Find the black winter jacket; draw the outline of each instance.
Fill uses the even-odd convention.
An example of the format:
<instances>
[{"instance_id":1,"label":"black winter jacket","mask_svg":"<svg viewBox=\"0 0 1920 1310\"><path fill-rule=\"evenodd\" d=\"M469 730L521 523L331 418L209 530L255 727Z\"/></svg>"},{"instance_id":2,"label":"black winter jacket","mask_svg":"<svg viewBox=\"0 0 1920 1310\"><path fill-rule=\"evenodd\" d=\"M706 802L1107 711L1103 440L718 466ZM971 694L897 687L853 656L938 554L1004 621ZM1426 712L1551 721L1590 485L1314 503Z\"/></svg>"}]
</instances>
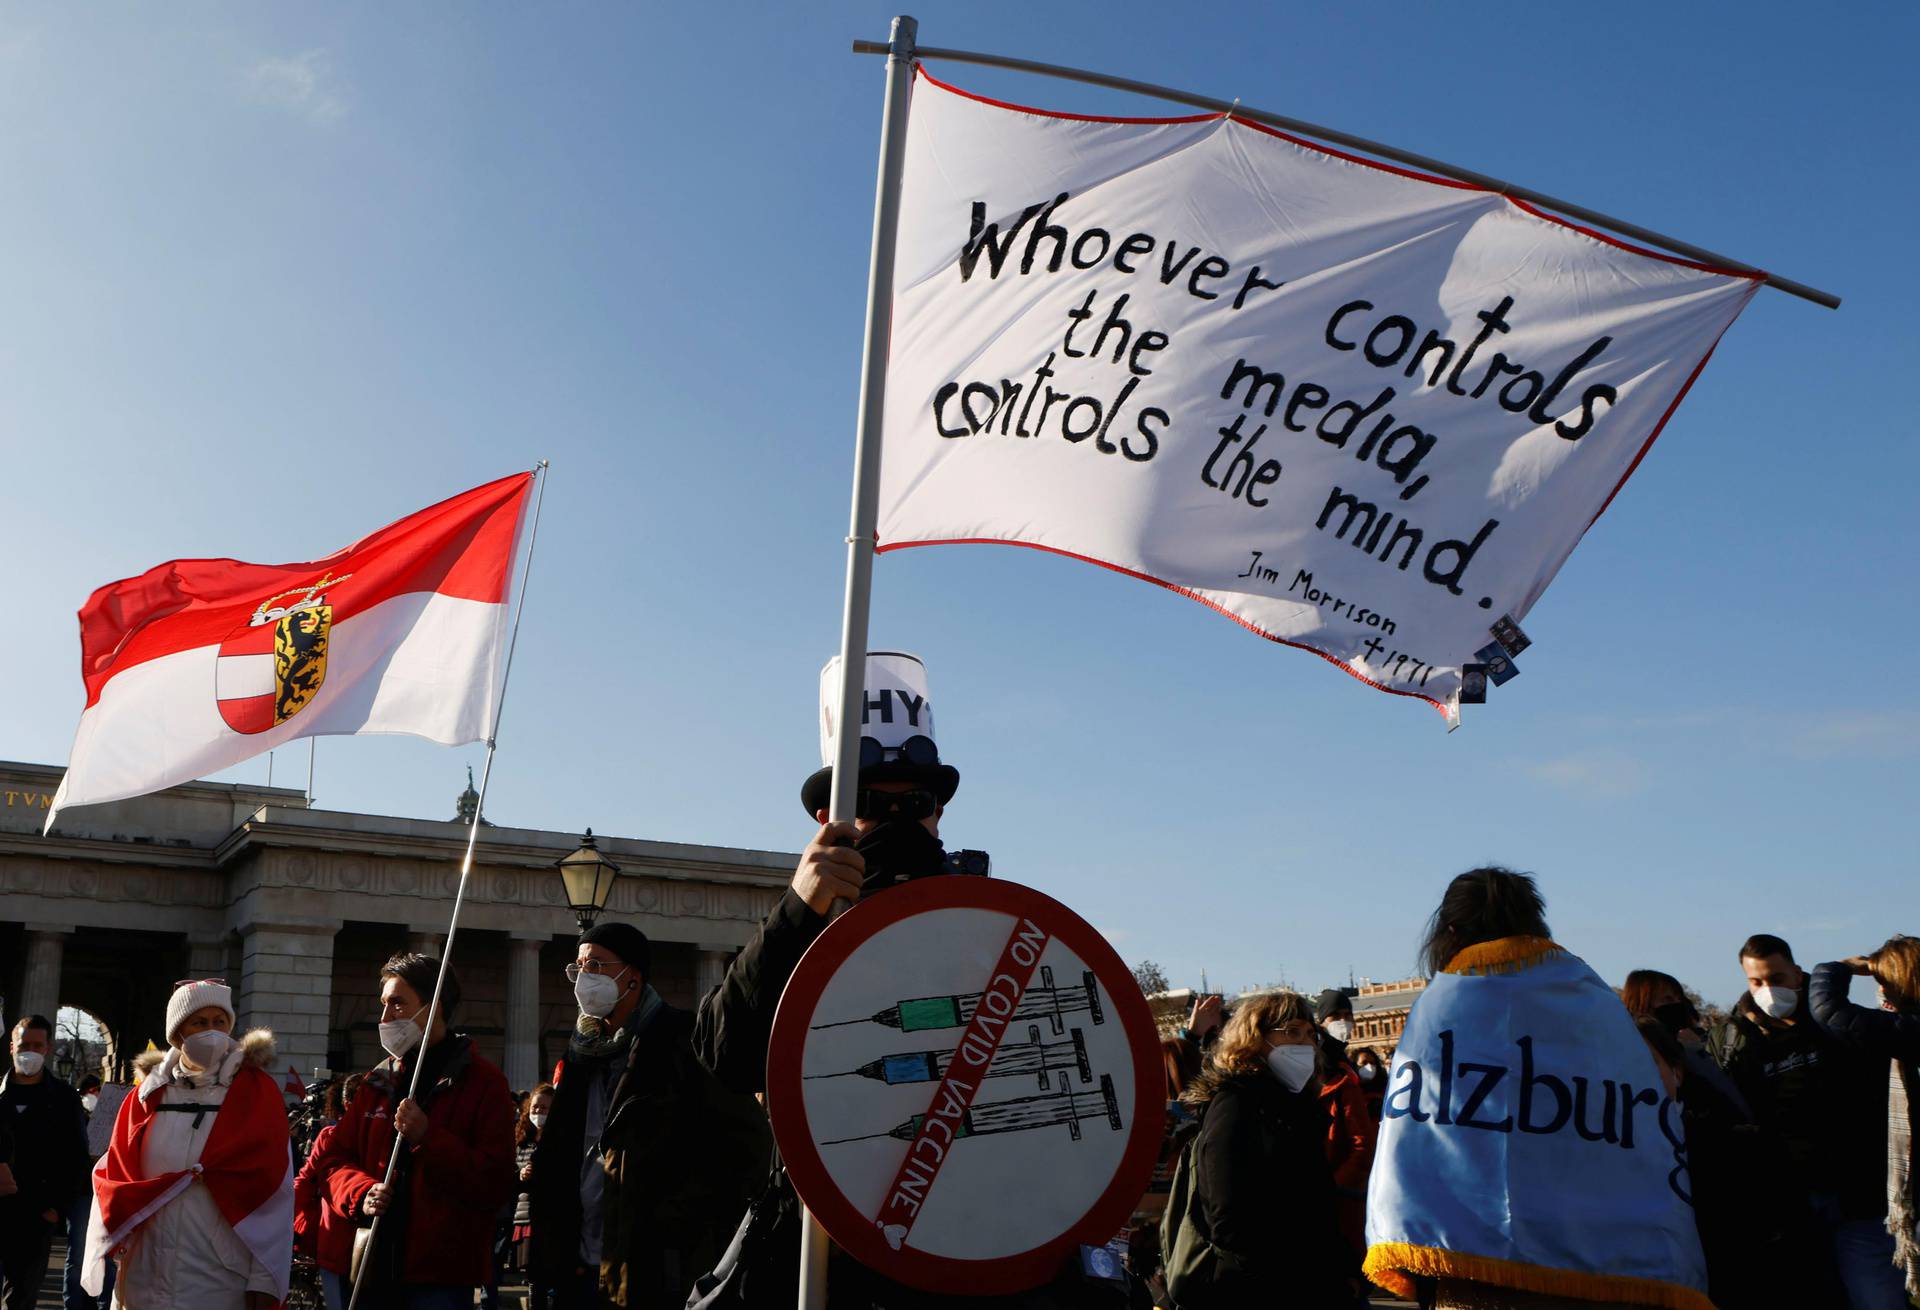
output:
<instances>
[{"instance_id":1,"label":"black winter jacket","mask_svg":"<svg viewBox=\"0 0 1920 1310\"><path fill-rule=\"evenodd\" d=\"M1716 1032L1715 1057L1743 1094L1757 1121L1779 1145L1787 1160L1789 1178L1805 1191L1835 1194L1847 1218L1878 1219L1885 1215L1887 1069L1831 1035L1815 1021L1804 993L1791 1024L1767 1019L1747 994L1736 1004L1732 1017Z\"/></svg>"},{"instance_id":2,"label":"black winter jacket","mask_svg":"<svg viewBox=\"0 0 1920 1310\"><path fill-rule=\"evenodd\" d=\"M702 1062L725 1086L740 1092L764 1092L769 1034L781 993L801 957L827 924L789 888L732 964L721 984L701 1001L693 1033L693 1049ZM1127 1294L1102 1281L1082 1277L1077 1256L1069 1261L1053 1283L1026 1293L997 1296L942 1295L905 1287L868 1270L834 1245L827 1275L832 1310L1102 1310L1128 1304ZM797 1275L798 1228L781 1228L771 1245L783 1267L756 1271L755 1285L776 1287L778 1296L767 1305L791 1306ZM780 1168L773 1186L789 1199L793 1188Z\"/></svg>"},{"instance_id":3,"label":"black winter jacket","mask_svg":"<svg viewBox=\"0 0 1920 1310\"><path fill-rule=\"evenodd\" d=\"M748 1202L765 1182L773 1147L764 1114L753 1098L722 1087L691 1050L692 1017L664 1003L636 1035L609 1099L606 1123L596 1148L606 1175L600 1280L601 1300L636 1310L684 1306L691 1283L719 1258ZM541 1280L563 1285L578 1266L582 1219L580 1192L589 1083L602 1069L569 1054L563 1058L550 1115L534 1153L530 1196L533 1266Z\"/></svg>"},{"instance_id":4,"label":"black winter jacket","mask_svg":"<svg viewBox=\"0 0 1920 1310\"><path fill-rule=\"evenodd\" d=\"M1195 1145L1197 1215L1219 1256L1211 1291L1183 1298L1182 1307L1329 1307L1351 1303L1348 1280L1360 1275L1336 1222L1334 1185L1325 1154L1330 1117L1314 1091L1291 1092L1265 1070L1222 1080L1206 1105Z\"/></svg>"},{"instance_id":5,"label":"black winter jacket","mask_svg":"<svg viewBox=\"0 0 1920 1310\"><path fill-rule=\"evenodd\" d=\"M42 1214L50 1208L64 1220L77 1198L91 1194L85 1115L81 1100L71 1086L48 1071L37 1085L20 1084L10 1069L0 1080L0 1115L5 1121L5 1136L0 1136L0 1162L10 1166L18 1191L0 1199L0 1229L25 1231L33 1225L45 1226Z\"/></svg>"},{"instance_id":6,"label":"black winter jacket","mask_svg":"<svg viewBox=\"0 0 1920 1310\"><path fill-rule=\"evenodd\" d=\"M1845 964L1834 962L1819 964L1814 970L1808 999L1814 1019L1828 1034L1876 1059L1897 1060L1910 1064L1920 1060L1920 1014L1870 1009L1850 1002L1849 993L1853 975Z\"/></svg>"}]
</instances>

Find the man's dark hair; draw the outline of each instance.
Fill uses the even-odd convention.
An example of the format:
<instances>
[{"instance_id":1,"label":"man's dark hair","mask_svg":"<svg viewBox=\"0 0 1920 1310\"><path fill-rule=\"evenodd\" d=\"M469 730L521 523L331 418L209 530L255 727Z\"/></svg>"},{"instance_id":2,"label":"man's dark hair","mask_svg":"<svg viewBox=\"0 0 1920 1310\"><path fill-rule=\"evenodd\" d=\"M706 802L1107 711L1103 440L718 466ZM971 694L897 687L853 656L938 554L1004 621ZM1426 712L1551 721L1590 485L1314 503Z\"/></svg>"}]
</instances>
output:
<instances>
[{"instance_id":1,"label":"man's dark hair","mask_svg":"<svg viewBox=\"0 0 1920 1310\"><path fill-rule=\"evenodd\" d=\"M1452 880L1430 920L1420 958L1424 973L1429 977L1445 969L1457 953L1473 945L1514 936L1550 937L1551 933L1544 918L1544 903L1532 876L1489 865L1462 873Z\"/></svg>"},{"instance_id":2,"label":"man's dark hair","mask_svg":"<svg viewBox=\"0 0 1920 1310\"><path fill-rule=\"evenodd\" d=\"M55 1030L51 1021L42 1014L30 1014L17 1021L12 1030L12 1037L16 1040L27 1031L38 1029L46 1033L51 1043Z\"/></svg>"},{"instance_id":3,"label":"man's dark hair","mask_svg":"<svg viewBox=\"0 0 1920 1310\"><path fill-rule=\"evenodd\" d=\"M389 958L380 971L380 979L396 978L407 983L425 1003L431 1003L442 961L416 952L400 952ZM457 974L449 967L446 971L444 986L441 993L439 1013L450 1024L457 1009L461 994Z\"/></svg>"},{"instance_id":4,"label":"man's dark hair","mask_svg":"<svg viewBox=\"0 0 1920 1310\"><path fill-rule=\"evenodd\" d=\"M103 1083L98 1075L88 1075L81 1079L76 1088L79 1093L84 1095L90 1092L97 1092Z\"/></svg>"},{"instance_id":5,"label":"man's dark hair","mask_svg":"<svg viewBox=\"0 0 1920 1310\"><path fill-rule=\"evenodd\" d=\"M1791 948L1785 940L1772 934L1760 933L1749 937L1739 951L1739 958L1744 959L1748 958L1761 959L1774 955L1779 955L1785 958L1788 963L1795 963Z\"/></svg>"}]
</instances>

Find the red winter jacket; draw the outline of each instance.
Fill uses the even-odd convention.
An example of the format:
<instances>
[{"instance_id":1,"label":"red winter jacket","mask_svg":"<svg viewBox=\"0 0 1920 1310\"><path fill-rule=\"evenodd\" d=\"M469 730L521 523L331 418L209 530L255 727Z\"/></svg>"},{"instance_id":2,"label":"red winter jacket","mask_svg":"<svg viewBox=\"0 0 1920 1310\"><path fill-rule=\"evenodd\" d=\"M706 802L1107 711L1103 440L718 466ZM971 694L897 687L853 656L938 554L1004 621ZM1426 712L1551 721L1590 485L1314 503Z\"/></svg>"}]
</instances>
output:
<instances>
[{"instance_id":1,"label":"red winter jacket","mask_svg":"<svg viewBox=\"0 0 1920 1310\"><path fill-rule=\"evenodd\" d=\"M1328 1133L1327 1156L1336 1189L1336 1210L1342 1234L1356 1250L1364 1251L1365 1199L1367 1183L1377 1142L1378 1125L1369 1109L1364 1088L1352 1066L1343 1060L1324 1078L1320 1090L1321 1103L1331 1116Z\"/></svg>"},{"instance_id":2,"label":"red winter jacket","mask_svg":"<svg viewBox=\"0 0 1920 1310\"><path fill-rule=\"evenodd\" d=\"M317 1135L308 1159L296 1177L294 1185L294 1234L296 1251L314 1258L322 1270L343 1275L349 1270L355 1223L324 1202L318 1163L323 1161L335 1135L337 1125L328 1125Z\"/></svg>"},{"instance_id":3,"label":"red winter jacket","mask_svg":"<svg viewBox=\"0 0 1920 1310\"><path fill-rule=\"evenodd\" d=\"M423 1142L404 1148L406 1226L402 1274L404 1283L479 1286L490 1280L492 1243L497 1215L517 1187L513 1133L515 1115L510 1089L500 1070L475 1052L468 1038L451 1035L425 1055L429 1062L419 1102L432 1123ZM392 1114L412 1078L412 1064L399 1068L389 1059L369 1074L338 1122L316 1146L307 1168L315 1172L326 1206L355 1224L371 1223L361 1210L366 1193L383 1177L395 1137ZM383 1223L381 1246L389 1239Z\"/></svg>"}]
</instances>

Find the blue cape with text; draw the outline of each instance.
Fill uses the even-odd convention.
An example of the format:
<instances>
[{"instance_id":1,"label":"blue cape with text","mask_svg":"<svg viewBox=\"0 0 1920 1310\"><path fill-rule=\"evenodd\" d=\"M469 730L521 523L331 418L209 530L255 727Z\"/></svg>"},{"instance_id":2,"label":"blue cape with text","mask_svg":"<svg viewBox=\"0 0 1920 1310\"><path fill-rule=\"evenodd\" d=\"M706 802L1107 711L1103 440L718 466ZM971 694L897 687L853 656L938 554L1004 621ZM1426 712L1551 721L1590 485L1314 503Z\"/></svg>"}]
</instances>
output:
<instances>
[{"instance_id":1,"label":"blue cape with text","mask_svg":"<svg viewBox=\"0 0 1920 1310\"><path fill-rule=\"evenodd\" d=\"M1655 1061L1616 994L1582 961L1545 938L1519 937L1478 945L1458 954L1415 1003L1393 1062L1368 1197L1366 1274L1380 1285L1410 1296L1412 1274L1465 1279L1522 1290L1691 1310L1711 1310L1690 1193L1680 1108L1665 1096Z\"/></svg>"}]
</instances>

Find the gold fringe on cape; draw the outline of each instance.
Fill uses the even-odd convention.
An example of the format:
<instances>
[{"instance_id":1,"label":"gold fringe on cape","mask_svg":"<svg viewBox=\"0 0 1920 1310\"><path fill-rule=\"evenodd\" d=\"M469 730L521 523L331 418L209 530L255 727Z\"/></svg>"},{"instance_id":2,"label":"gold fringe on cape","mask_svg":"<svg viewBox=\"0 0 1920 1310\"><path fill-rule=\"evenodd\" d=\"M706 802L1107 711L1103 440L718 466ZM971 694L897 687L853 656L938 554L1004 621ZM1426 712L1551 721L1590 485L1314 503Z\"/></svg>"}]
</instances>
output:
<instances>
[{"instance_id":1,"label":"gold fringe on cape","mask_svg":"<svg viewBox=\"0 0 1920 1310\"><path fill-rule=\"evenodd\" d=\"M1516 936L1483 943L1465 948L1454 957L1442 972L1459 975L1476 976L1521 972L1550 959L1566 955L1566 950L1547 938L1532 936Z\"/></svg>"},{"instance_id":2,"label":"gold fringe on cape","mask_svg":"<svg viewBox=\"0 0 1920 1310\"><path fill-rule=\"evenodd\" d=\"M1410 1275L1460 1279L1518 1290L1589 1300L1620 1302L1679 1310L1715 1310L1705 1293L1677 1284L1631 1276L1598 1274L1540 1266L1401 1243L1380 1243L1369 1247L1363 1273L1376 1284L1410 1300L1416 1294Z\"/></svg>"}]
</instances>

